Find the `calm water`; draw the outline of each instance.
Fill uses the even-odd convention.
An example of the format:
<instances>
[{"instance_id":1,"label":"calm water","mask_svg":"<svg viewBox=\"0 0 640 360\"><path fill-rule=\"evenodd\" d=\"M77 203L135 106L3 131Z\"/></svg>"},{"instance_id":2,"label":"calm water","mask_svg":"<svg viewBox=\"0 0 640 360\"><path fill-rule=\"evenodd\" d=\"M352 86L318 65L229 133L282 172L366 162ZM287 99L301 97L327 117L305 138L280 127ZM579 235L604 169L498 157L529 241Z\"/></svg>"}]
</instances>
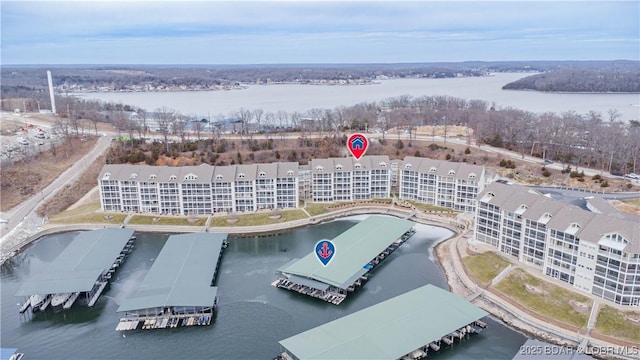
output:
<instances>
[{"instance_id":1,"label":"calm water","mask_svg":"<svg viewBox=\"0 0 640 360\"><path fill-rule=\"evenodd\" d=\"M118 102L138 106L150 111L167 106L186 114L209 115L213 118L217 114L228 116L242 108L251 109L261 109L267 112L275 112L279 110L304 112L314 108L334 108L340 105L353 105L358 103L378 101L407 94L417 97L424 96L445 95L462 98L467 100L478 99L496 103L497 107L512 107L539 113L549 111L559 113L572 110L584 115L591 110L602 112L606 120L608 109L616 109L621 113L623 120L638 119L640 111L640 94L576 94L502 90L503 85L528 75L521 73L499 73L489 77L454 78L448 79L396 79L383 81L379 84L352 86L284 85L252 85L243 90L199 92L141 93L89 93L81 96L107 101Z\"/></svg>"},{"instance_id":2,"label":"calm water","mask_svg":"<svg viewBox=\"0 0 640 360\"><path fill-rule=\"evenodd\" d=\"M230 238L230 246L225 250L218 277L219 312L213 326L129 332L124 336L114 330L119 318L116 312L119 301L129 295L143 279L169 235L138 234L138 245L120 271L109 289L101 298L94 309L74 308L69 311L54 313L50 311L39 313L30 320L22 321L17 308L17 299L14 295L23 279L41 270L59 254L72 240L74 234L58 234L39 241L1 268L1 347L16 347L31 359L67 359L71 358L120 359L272 359L280 350L278 341L400 294L428 283L446 288L444 275L433 259L432 246L451 234L448 230L419 224L419 232L375 270L369 282L339 306L334 305L270 286L275 277L275 270L293 258L306 255L320 238L332 238L355 224L354 218L314 226L267 238ZM488 330L431 358L448 359L511 359L526 339L523 335L489 319Z\"/></svg>"}]
</instances>

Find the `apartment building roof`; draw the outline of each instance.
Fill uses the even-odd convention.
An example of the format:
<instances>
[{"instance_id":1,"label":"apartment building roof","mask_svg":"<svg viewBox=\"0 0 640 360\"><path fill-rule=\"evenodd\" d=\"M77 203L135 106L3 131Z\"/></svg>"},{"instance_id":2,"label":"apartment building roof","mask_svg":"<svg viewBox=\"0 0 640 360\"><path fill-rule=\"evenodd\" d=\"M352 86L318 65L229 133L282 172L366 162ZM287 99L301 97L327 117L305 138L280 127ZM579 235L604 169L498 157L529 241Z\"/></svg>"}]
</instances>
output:
<instances>
[{"instance_id":1,"label":"apartment building roof","mask_svg":"<svg viewBox=\"0 0 640 360\"><path fill-rule=\"evenodd\" d=\"M213 171L213 175L212 182L231 182L235 181L236 171L236 166L215 166Z\"/></svg>"},{"instance_id":2,"label":"apartment building roof","mask_svg":"<svg viewBox=\"0 0 640 360\"><path fill-rule=\"evenodd\" d=\"M320 172L337 172L344 171L351 172L358 169L367 170L378 169L382 169L389 167L390 161L388 156L384 155L375 155L373 156L364 156L359 161L351 157L320 159L312 159L310 166L311 171L315 173Z\"/></svg>"},{"instance_id":3,"label":"apartment building roof","mask_svg":"<svg viewBox=\"0 0 640 360\"><path fill-rule=\"evenodd\" d=\"M458 178L466 178L474 175L477 177L481 176L484 172L484 167L479 165L475 165L459 162L452 162L412 156L406 156L403 161L401 167L403 169L407 168L408 164L413 169L421 173L434 173L438 176L454 176Z\"/></svg>"},{"instance_id":4,"label":"apartment building roof","mask_svg":"<svg viewBox=\"0 0 640 360\"><path fill-rule=\"evenodd\" d=\"M608 242L607 246L618 248L628 253L640 253L640 218L629 214L611 213L597 213L582 209L576 206L562 203L523 186L492 183L485 188L478 196L478 201L493 204L506 211L517 213L526 219L544 223L552 229L574 235L582 240L597 244L601 244L605 239L606 235L618 233L627 241L617 245ZM551 215L545 218L545 214Z\"/></svg>"},{"instance_id":5,"label":"apartment building roof","mask_svg":"<svg viewBox=\"0 0 640 360\"><path fill-rule=\"evenodd\" d=\"M108 164L104 166L99 176L98 180L112 180L125 181L132 180L140 182L146 181L164 183L193 183L230 182L238 180L256 180L263 171L267 178L283 178L297 176L298 164L294 162L255 164L220 166L213 166L206 164L194 166L180 166L176 167L166 166L157 166L122 164Z\"/></svg>"}]
</instances>

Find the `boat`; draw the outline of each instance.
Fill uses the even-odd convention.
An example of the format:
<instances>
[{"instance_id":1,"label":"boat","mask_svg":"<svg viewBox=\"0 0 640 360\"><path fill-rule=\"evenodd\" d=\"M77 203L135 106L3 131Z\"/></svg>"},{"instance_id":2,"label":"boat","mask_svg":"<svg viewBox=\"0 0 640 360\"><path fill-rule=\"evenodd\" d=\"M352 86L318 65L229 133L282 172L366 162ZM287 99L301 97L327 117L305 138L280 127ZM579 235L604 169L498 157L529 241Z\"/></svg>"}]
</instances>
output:
<instances>
[{"instance_id":1,"label":"boat","mask_svg":"<svg viewBox=\"0 0 640 360\"><path fill-rule=\"evenodd\" d=\"M55 308L55 307L59 307L63 305L71 296L74 293L58 293L53 296L53 297L51 301L51 306Z\"/></svg>"},{"instance_id":2,"label":"boat","mask_svg":"<svg viewBox=\"0 0 640 360\"><path fill-rule=\"evenodd\" d=\"M47 295L41 295L35 294L30 297L30 303L33 309L37 309L44 303L47 298Z\"/></svg>"}]
</instances>

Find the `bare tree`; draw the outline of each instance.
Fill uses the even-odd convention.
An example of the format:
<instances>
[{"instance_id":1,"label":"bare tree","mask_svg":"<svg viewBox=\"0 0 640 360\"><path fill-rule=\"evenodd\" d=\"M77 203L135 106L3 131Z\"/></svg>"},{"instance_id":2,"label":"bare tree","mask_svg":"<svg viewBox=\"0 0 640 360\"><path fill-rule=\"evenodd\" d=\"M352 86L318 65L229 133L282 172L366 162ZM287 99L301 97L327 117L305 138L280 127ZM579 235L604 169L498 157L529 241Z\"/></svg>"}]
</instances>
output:
<instances>
[{"instance_id":1,"label":"bare tree","mask_svg":"<svg viewBox=\"0 0 640 360\"><path fill-rule=\"evenodd\" d=\"M256 131L259 133L263 131L262 127L261 126L261 122L264 114L264 110L260 109L255 109L253 112L253 118L255 119L256 123L256 127L257 127Z\"/></svg>"},{"instance_id":2,"label":"bare tree","mask_svg":"<svg viewBox=\"0 0 640 360\"><path fill-rule=\"evenodd\" d=\"M163 106L156 110L157 121L159 130L162 133L167 152L169 152L169 148L168 135L172 128L175 121L175 111L169 107Z\"/></svg>"}]
</instances>

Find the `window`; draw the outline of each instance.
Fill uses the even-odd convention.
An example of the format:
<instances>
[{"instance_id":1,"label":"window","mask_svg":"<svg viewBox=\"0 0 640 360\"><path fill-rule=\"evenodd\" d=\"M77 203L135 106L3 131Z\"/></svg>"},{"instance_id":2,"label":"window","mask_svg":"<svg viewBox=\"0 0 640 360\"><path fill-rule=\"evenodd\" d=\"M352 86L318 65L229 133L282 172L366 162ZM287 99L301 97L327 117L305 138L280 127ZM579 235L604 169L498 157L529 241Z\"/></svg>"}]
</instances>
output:
<instances>
[{"instance_id":1,"label":"window","mask_svg":"<svg viewBox=\"0 0 640 360\"><path fill-rule=\"evenodd\" d=\"M137 177L137 173L133 173L130 175L130 179L136 179Z\"/></svg>"},{"instance_id":2,"label":"window","mask_svg":"<svg viewBox=\"0 0 640 360\"><path fill-rule=\"evenodd\" d=\"M336 170L342 170L343 168L343 166L341 164L337 164L335 167Z\"/></svg>"},{"instance_id":3,"label":"window","mask_svg":"<svg viewBox=\"0 0 640 360\"><path fill-rule=\"evenodd\" d=\"M176 180L177 178L177 176L175 175L171 175L169 179L170 180Z\"/></svg>"},{"instance_id":4,"label":"window","mask_svg":"<svg viewBox=\"0 0 640 360\"><path fill-rule=\"evenodd\" d=\"M219 174L217 175L216 176L216 180L222 180L223 178L224 177L220 174Z\"/></svg>"},{"instance_id":5,"label":"window","mask_svg":"<svg viewBox=\"0 0 640 360\"><path fill-rule=\"evenodd\" d=\"M110 178L111 174L112 173L108 173L108 172L104 174L103 179L104 180L108 180Z\"/></svg>"},{"instance_id":6,"label":"window","mask_svg":"<svg viewBox=\"0 0 640 360\"><path fill-rule=\"evenodd\" d=\"M472 179L476 178L476 174L474 173L470 173L469 176L470 179Z\"/></svg>"},{"instance_id":7,"label":"window","mask_svg":"<svg viewBox=\"0 0 640 360\"><path fill-rule=\"evenodd\" d=\"M448 175L455 175L455 171L452 169L453 170L449 170Z\"/></svg>"},{"instance_id":8,"label":"window","mask_svg":"<svg viewBox=\"0 0 640 360\"><path fill-rule=\"evenodd\" d=\"M259 177L262 178L266 177L266 173L263 171L262 171L259 173Z\"/></svg>"},{"instance_id":9,"label":"window","mask_svg":"<svg viewBox=\"0 0 640 360\"><path fill-rule=\"evenodd\" d=\"M355 169L361 169L362 167L362 165L360 163L356 163L354 166Z\"/></svg>"},{"instance_id":10,"label":"window","mask_svg":"<svg viewBox=\"0 0 640 360\"><path fill-rule=\"evenodd\" d=\"M243 173L239 173L238 176L239 179L243 179L245 178L245 174Z\"/></svg>"},{"instance_id":11,"label":"window","mask_svg":"<svg viewBox=\"0 0 640 360\"><path fill-rule=\"evenodd\" d=\"M197 176L193 174L187 174L184 178L185 181L190 180L197 180Z\"/></svg>"},{"instance_id":12,"label":"window","mask_svg":"<svg viewBox=\"0 0 640 360\"><path fill-rule=\"evenodd\" d=\"M319 165L315 167L316 171L322 171L325 169L321 166Z\"/></svg>"},{"instance_id":13,"label":"window","mask_svg":"<svg viewBox=\"0 0 640 360\"><path fill-rule=\"evenodd\" d=\"M379 165L381 167L386 168L387 164L384 162L380 162Z\"/></svg>"},{"instance_id":14,"label":"window","mask_svg":"<svg viewBox=\"0 0 640 360\"><path fill-rule=\"evenodd\" d=\"M429 170L429 172L434 173L437 171L437 168L432 166Z\"/></svg>"},{"instance_id":15,"label":"window","mask_svg":"<svg viewBox=\"0 0 640 360\"><path fill-rule=\"evenodd\" d=\"M294 176L294 172L293 170L289 170L288 172L287 170L287 176L291 177Z\"/></svg>"},{"instance_id":16,"label":"window","mask_svg":"<svg viewBox=\"0 0 640 360\"><path fill-rule=\"evenodd\" d=\"M158 177L157 176L156 174L152 174L149 176L149 180L154 180Z\"/></svg>"},{"instance_id":17,"label":"window","mask_svg":"<svg viewBox=\"0 0 640 360\"><path fill-rule=\"evenodd\" d=\"M411 169L412 168L412 164L409 163L405 165L405 169Z\"/></svg>"}]
</instances>

